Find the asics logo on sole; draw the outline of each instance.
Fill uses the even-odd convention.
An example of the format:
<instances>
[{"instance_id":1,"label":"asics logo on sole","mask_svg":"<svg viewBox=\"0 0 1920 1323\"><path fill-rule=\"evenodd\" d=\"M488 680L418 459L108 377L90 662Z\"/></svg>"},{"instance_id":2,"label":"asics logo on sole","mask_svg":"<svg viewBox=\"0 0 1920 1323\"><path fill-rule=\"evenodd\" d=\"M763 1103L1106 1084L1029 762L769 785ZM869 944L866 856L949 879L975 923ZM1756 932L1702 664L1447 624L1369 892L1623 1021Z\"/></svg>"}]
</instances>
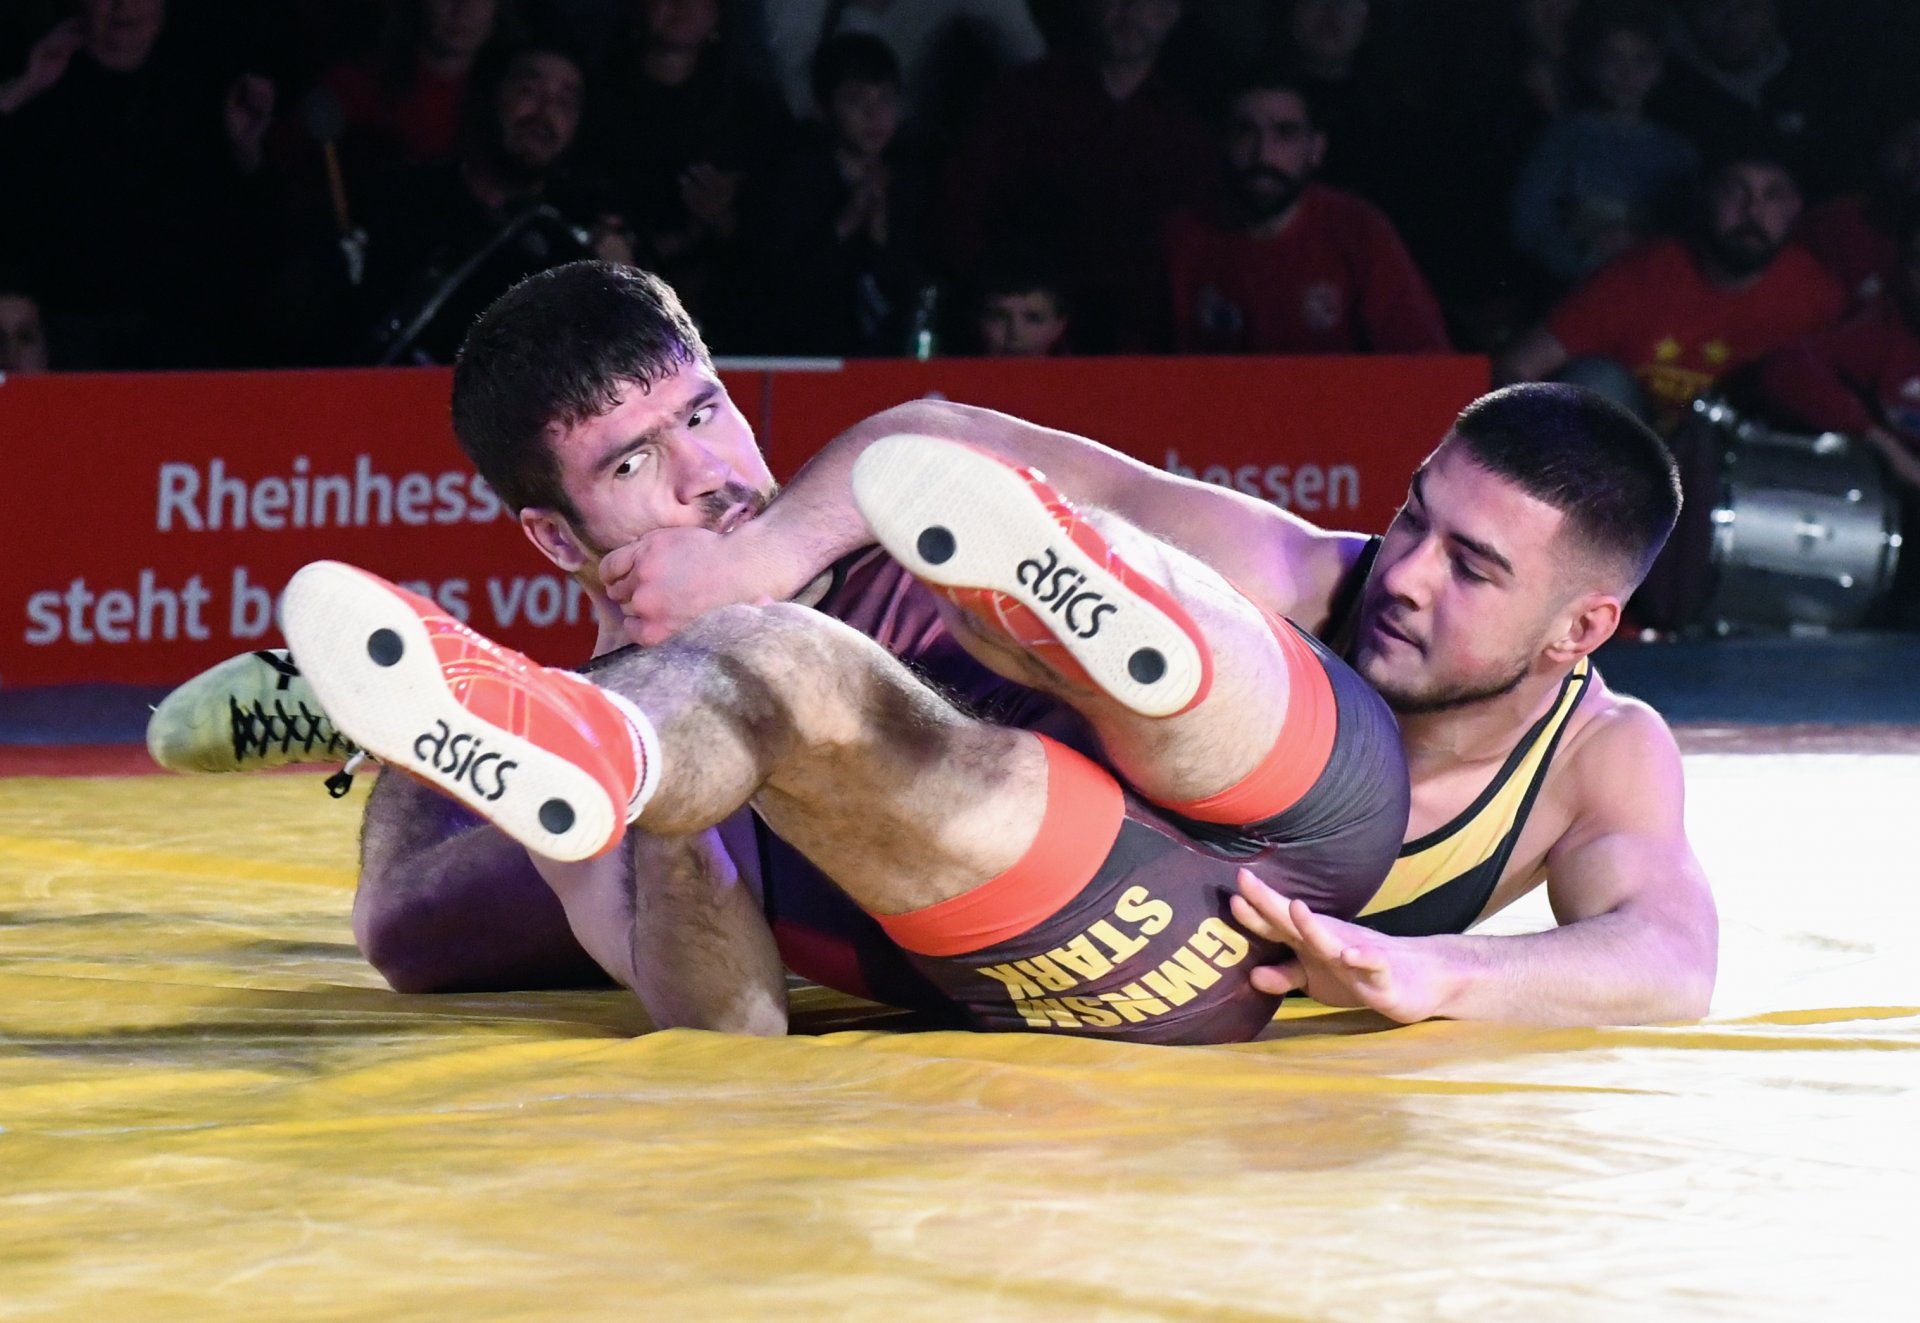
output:
<instances>
[{"instance_id":1,"label":"asics logo on sole","mask_svg":"<svg viewBox=\"0 0 1920 1323\"><path fill-rule=\"evenodd\" d=\"M482 798L490 802L498 801L507 792L506 773L518 766L517 762L483 749L480 737L463 733L452 734L446 722L435 719L435 730L423 733L414 740L413 749L420 761L458 782L463 780Z\"/></svg>"},{"instance_id":2,"label":"asics logo on sole","mask_svg":"<svg viewBox=\"0 0 1920 1323\"><path fill-rule=\"evenodd\" d=\"M1105 617L1117 611L1118 607L1097 591L1081 589L1087 577L1076 569L1061 566L1058 555L1051 549L1044 549L1041 556L1020 561L1016 569L1016 579L1033 590L1037 601L1053 614L1061 617L1072 634L1083 639L1090 639L1097 635Z\"/></svg>"}]
</instances>

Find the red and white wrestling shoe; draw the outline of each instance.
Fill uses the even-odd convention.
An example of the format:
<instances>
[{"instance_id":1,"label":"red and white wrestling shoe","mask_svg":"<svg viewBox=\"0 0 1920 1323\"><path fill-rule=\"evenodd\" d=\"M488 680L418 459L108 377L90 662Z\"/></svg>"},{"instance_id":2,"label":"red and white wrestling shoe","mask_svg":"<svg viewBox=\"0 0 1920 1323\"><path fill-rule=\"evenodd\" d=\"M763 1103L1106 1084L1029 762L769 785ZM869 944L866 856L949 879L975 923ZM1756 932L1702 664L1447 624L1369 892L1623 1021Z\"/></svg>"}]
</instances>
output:
<instances>
[{"instance_id":1,"label":"red and white wrestling shoe","mask_svg":"<svg viewBox=\"0 0 1920 1323\"><path fill-rule=\"evenodd\" d=\"M613 849L651 791L660 764L653 734L644 717L577 675L543 666L476 633L426 599L346 564L320 560L294 575L281 602L282 628L311 686L334 723L387 766L400 769L458 799L535 853L561 860L581 860Z\"/></svg>"},{"instance_id":2,"label":"red and white wrestling shoe","mask_svg":"<svg viewBox=\"0 0 1920 1323\"><path fill-rule=\"evenodd\" d=\"M879 542L909 572L1059 675L1091 684L1136 713L1159 718L1185 712L1204 698L1211 681L1211 654L1195 623L1165 588L1132 568L1035 469L1021 468L965 443L919 435L894 435L875 441L856 461L852 475L854 497Z\"/></svg>"}]
</instances>

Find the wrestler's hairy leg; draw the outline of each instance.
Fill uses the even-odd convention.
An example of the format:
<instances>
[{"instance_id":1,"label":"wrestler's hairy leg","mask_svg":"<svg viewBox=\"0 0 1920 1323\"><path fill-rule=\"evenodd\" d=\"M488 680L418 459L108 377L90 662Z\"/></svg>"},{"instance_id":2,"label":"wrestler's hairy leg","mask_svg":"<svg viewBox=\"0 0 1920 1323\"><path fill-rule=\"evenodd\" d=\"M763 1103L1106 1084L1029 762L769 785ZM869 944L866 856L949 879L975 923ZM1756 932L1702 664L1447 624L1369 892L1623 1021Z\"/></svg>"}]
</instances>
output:
<instances>
[{"instance_id":1,"label":"wrestler's hairy leg","mask_svg":"<svg viewBox=\"0 0 1920 1323\"><path fill-rule=\"evenodd\" d=\"M662 778L633 825L656 835L678 836L707 830L749 801L777 833L808 857L863 907L880 914L903 913L959 896L1005 871L1028 851L1045 812L1047 759L1038 737L981 723L961 714L870 639L805 607L770 604L724 608L702 617L663 648L636 653L596 672L594 681L633 702L655 727L661 748Z\"/></svg>"},{"instance_id":2,"label":"wrestler's hairy leg","mask_svg":"<svg viewBox=\"0 0 1920 1323\"><path fill-rule=\"evenodd\" d=\"M850 477L853 498L873 534L897 561L934 591L957 638L990 668L1059 697L1079 710L1097 728L1110 763L1147 797L1167 804L1201 801L1239 784L1272 754L1285 724L1294 656L1284 650L1274 622L1203 563L1114 516L1077 507L1041 473L961 442L934 436L899 434L876 441L854 462Z\"/></svg>"}]
</instances>

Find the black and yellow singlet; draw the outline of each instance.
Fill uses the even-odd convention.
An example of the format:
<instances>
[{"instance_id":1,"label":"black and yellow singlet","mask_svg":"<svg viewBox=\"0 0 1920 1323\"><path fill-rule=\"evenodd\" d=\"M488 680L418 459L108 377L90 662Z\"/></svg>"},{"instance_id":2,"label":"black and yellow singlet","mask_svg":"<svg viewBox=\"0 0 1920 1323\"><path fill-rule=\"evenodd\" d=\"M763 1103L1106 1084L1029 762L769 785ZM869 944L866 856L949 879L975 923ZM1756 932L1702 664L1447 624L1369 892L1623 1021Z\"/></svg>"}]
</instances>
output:
<instances>
[{"instance_id":1,"label":"black and yellow singlet","mask_svg":"<svg viewBox=\"0 0 1920 1323\"><path fill-rule=\"evenodd\" d=\"M1384 883L1356 920L1385 934L1420 935L1463 931L1479 918L1493 894L1537 796L1568 724L1595 675L1588 659L1582 657L1565 679L1554 705L1523 736L1484 791L1467 808L1443 826L1403 845ZM1349 650L1360 581L1364 581L1378 550L1378 538L1372 540L1337 592L1328 633Z\"/></svg>"}]
</instances>

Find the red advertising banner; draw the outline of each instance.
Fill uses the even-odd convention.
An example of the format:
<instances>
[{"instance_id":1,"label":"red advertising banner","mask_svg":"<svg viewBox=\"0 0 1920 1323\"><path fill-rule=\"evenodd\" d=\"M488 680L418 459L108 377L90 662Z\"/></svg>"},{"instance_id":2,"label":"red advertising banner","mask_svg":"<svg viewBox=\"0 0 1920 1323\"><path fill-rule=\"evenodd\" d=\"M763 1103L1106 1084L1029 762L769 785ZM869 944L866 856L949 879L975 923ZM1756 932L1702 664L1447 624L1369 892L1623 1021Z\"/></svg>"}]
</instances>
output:
<instances>
[{"instance_id":1,"label":"red advertising banner","mask_svg":"<svg viewBox=\"0 0 1920 1323\"><path fill-rule=\"evenodd\" d=\"M171 684L237 651L277 644L276 597L298 566L324 556L351 561L416 587L477 627L550 662L578 661L592 639L585 595L527 545L514 520L466 463L449 434L446 371L395 369L280 373L40 376L0 382L0 462L14 514L0 573L0 688L69 683ZM721 374L785 478L835 432L885 406L929 394L992 407L1098 438L1151 463L1245 490L1330 525L1379 528L1398 502L1412 468L1487 380L1485 360L1466 358L878 361L728 369Z\"/></svg>"}]
</instances>

